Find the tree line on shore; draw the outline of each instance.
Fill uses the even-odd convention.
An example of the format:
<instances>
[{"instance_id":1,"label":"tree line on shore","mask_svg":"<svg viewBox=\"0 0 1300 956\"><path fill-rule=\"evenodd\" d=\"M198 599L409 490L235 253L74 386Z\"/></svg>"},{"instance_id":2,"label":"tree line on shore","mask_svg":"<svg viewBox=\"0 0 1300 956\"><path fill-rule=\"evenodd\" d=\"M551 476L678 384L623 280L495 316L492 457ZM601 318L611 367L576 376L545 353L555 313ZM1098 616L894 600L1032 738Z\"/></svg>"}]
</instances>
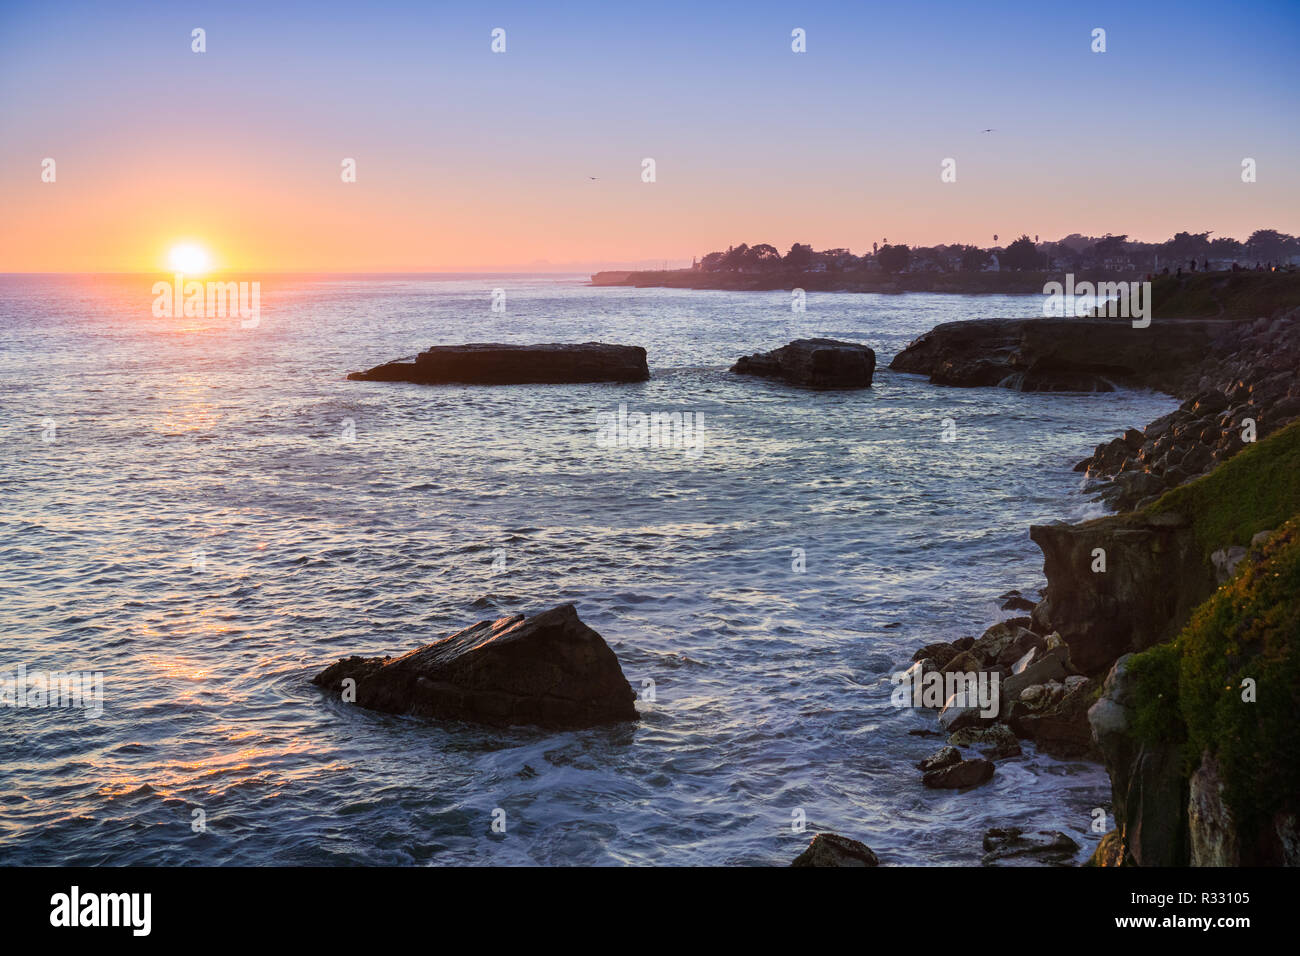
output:
<instances>
[{"instance_id":1,"label":"tree line on shore","mask_svg":"<svg viewBox=\"0 0 1300 956\"><path fill-rule=\"evenodd\" d=\"M1126 234L1091 237L1073 234L1053 243L1024 235L1005 245L980 246L959 244L913 247L903 244L873 243L871 252L855 255L845 248L816 251L808 244L794 243L784 256L772 244L742 244L706 254L693 265L696 270L714 273L847 272L868 270L898 273L913 271L1084 271L1088 270L1157 272L1164 268L1219 269L1285 266L1300 261L1300 238L1272 229L1260 229L1243 241L1228 237L1211 238L1212 232L1179 232L1163 243L1131 242Z\"/></svg>"}]
</instances>

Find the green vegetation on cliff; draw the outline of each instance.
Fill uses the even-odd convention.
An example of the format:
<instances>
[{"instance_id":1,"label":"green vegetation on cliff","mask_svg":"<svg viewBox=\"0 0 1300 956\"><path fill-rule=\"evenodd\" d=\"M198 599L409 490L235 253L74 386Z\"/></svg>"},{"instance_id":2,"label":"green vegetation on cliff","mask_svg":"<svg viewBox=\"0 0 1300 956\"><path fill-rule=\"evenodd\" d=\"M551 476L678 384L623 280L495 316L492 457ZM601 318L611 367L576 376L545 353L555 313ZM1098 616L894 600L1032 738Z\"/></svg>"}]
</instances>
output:
<instances>
[{"instance_id":1,"label":"green vegetation on cliff","mask_svg":"<svg viewBox=\"0 0 1300 956\"><path fill-rule=\"evenodd\" d=\"M1300 710L1300 519L1294 517L1271 536L1257 561L1245 563L1239 574L1199 608L1175 644L1181 654L1178 695L1192 753L1210 751L1218 758L1226 785L1225 797L1241 825L1255 824L1300 797L1300 739L1296 737L1295 719ZM1246 679L1254 682L1256 701L1244 702L1242 684Z\"/></svg>"},{"instance_id":2,"label":"green vegetation on cliff","mask_svg":"<svg viewBox=\"0 0 1300 956\"><path fill-rule=\"evenodd\" d=\"M1193 522L1198 543L1207 559L1215 551L1231 545L1247 545L1254 534L1277 527L1300 510L1300 421L1296 421L1264 440L1250 445L1202 478L1171 490L1147 509L1148 514L1171 512L1183 514Z\"/></svg>"},{"instance_id":3,"label":"green vegetation on cliff","mask_svg":"<svg viewBox=\"0 0 1300 956\"><path fill-rule=\"evenodd\" d=\"M1180 748L1189 776L1207 751L1217 757L1225 785L1225 797L1243 832L1250 832L1287 803L1300 798L1300 742L1293 723L1300 712L1300 420L1244 450L1201 479L1172 490L1147 509L1150 514L1176 512L1190 519L1203 555L1233 544L1245 545L1259 531L1274 530L1263 546L1241 563L1235 576L1198 607L1176 638L1133 656L1129 666L1135 682L1136 706L1134 733L1149 744ZM1244 680L1254 680L1256 701L1242 701Z\"/></svg>"},{"instance_id":4,"label":"green vegetation on cliff","mask_svg":"<svg viewBox=\"0 0 1300 956\"><path fill-rule=\"evenodd\" d=\"M1300 299L1300 272L1259 272L1244 271L1235 273L1193 273L1182 276L1158 276L1152 282L1151 298L1154 318L1215 318L1252 320L1261 317L1270 317L1280 310L1293 308Z\"/></svg>"}]
</instances>

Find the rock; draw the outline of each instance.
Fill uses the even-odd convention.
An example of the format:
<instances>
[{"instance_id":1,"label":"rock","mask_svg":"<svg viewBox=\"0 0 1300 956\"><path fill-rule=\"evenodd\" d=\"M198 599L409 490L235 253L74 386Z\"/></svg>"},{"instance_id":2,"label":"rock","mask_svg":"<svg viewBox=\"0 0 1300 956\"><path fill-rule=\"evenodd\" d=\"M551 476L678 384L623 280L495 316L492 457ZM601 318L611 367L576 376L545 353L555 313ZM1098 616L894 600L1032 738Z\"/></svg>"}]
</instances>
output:
<instances>
[{"instance_id":1,"label":"rock","mask_svg":"<svg viewBox=\"0 0 1300 956\"><path fill-rule=\"evenodd\" d=\"M820 388L858 388L871 386L875 365L875 352L863 344L816 338L797 340L773 351L742 357L731 368L732 372L780 379L791 384Z\"/></svg>"},{"instance_id":2,"label":"rock","mask_svg":"<svg viewBox=\"0 0 1300 956\"><path fill-rule=\"evenodd\" d=\"M977 746L985 757L995 760L1021 755L1022 750L1015 735L1007 725L999 723L984 726L962 728L948 738L949 748Z\"/></svg>"},{"instance_id":3,"label":"rock","mask_svg":"<svg viewBox=\"0 0 1300 956\"><path fill-rule=\"evenodd\" d=\"M918 768L924 772L939 769L960 762L962 758L958 750L951 746L945 746L917 764Z\"/></svg>"},{"instance_id":4,"label":"rock","mask_svg":"<svg viewBox=\"0 0 1300 956\"><path fill-rule=\"evenodd\" d=\"M1171 513L1160 515L1113 515L1074 525L1057 524L1032 526L1029 536L1043 551L1047 585L1043 618L1057 630L1068 647L1072 667L1086 674L1095 674L1126 652L1143 649L1167 639L1190 615L1192 610L1214 592L1216 584L1192 529L1181 516ZM1094 570L1103 556L1105 570Z\"/></svg>"},{"instance_id":5,"label":"rock","mask_svg":"<svg viewBox=\"0 0 1300 956\"><path fill-rule=\"evenodd\" d=\"M1252 536L1250 542L1250 548L1253 550L1262 547L1274 533L1273 530L1265 530L1257 533Z\"/></svg>"},{"instance_id":6,"label":"rock","mask_svg":"<svg viewBox=\"0 0 1300 956\"><path fill-rule=\"evenodd\" d=\"M962 697L960 693L951 696L947 701L938 718L941 727L951 733L963 728L975 726L995 720L997 716L996 710L992 716L985 716L979 702L966 703L962 702ZM974 693L966 695L968 699L974 696Z\"/></svg>"},{"instance_id":7,"label":"rock","mask_svg":"<svg viewBox=\"0 0 1300 956\"><path fill-rule=\"evenodd\" d=\"M1190 862L1192 866L1236 867L1241 865L1240 849L1238 845L1237 828L1223 795L1224 788L1217 761L1208 752L1203 754L1200 765L1189 780L1188 824L1190 848Z\"/></svg>"},{"instance_id":8,"label":"rock","mask_svg":"<svg viewBox=\"0 0 1300 956\"><path fill-rule=\"evenodd\" d=\"M858 841L832 833L823 833L815 835L808 848L791 863L791 867L874 867L879 865L878 858L869 847Z\"/></svg>"},{"instance_id":9,"label":"rock","mask_svg":"<svg viewBox=\"0 0 1300 956\"><path fill-rule=\"evenodd\" d=\"M995 773L995 766L991 761L980 758L959 761L958 763L926 773L922 782L926 787L948 789L959 789L977 786L989 781Z\"/></svg>"},{"instance_id":10,"label":"rock","mask_svg":"<svg viewBox=\"0 0 1300 956\"><path fill-rule=\"evenodd\" d=\"M1044 656L1021 671L1002 680L1000 690L1002 701L1007 702L1017 700L1021 690L1029 686L1055 680L1063 680L1066 676L1066 672L1057 655L1051 652L1044 652Z\"/></svg>"},{"instance_id":11,"label":"rock","mask_svg":"<svg viewBox=\"0 0 1300 956\"><path fill-rule=\"evenodd\" d=\"M1103 685L1101 695L1086 714L1112 783L1112 807L1119 834L1107 850L1107 858L1147 866L1185 866L1189 859L1187 819L1188 789L1182 770L1182 756L1177 746L1151 747L1135 738L1133 731L1135 687L1128 665L1131 655L1126 654L1114 663Z\"/></svg>"},{"instance_id":12,"label":"rock","mask_svg":"<svg viewBox=\"0 0 1300 956\"><path fill-rule=\"evenodd\" d=\"M1042 318L1038 319L980 319L940 324L897 354L889 366L892 370L928 375L933 383L968 387L1000 385L1024 391L1053 390L1093 391L1114 389L1112 382L1178 392L1189 370L1201 365L1215 335L1222 329L1222 323L1200 319L1163 320L1159 338L1124 321L1081 318Z\"/></svg>"},{"instance_id":13,"label":"rock","mask_svg":"<svg viewBox=\"0 0 1300 956\"><path fill-rule=\"evenodd\" d=\"M1231 546L1231 547L1213 552L1210 557L1211 563L1214 567L1216 583L1224 584L1234 576L1237 566L1246 556L1248 552L1246 548L1239 546Z\"/></svg>"},{"instance_id":14,"label":"rock","mask_svg":"<svg viewBox=\"0 0 1300 956\"><path fill-rule=\"evenodd\" d=\"M588 343L579 344L552 344L532 345L476 344L436 346L420 353L413 362L394 362L347 375L348 380L419 383L424 384L548 384L646 381L649 377L644 347Z\"/></svg>"},{"instance_id":15,"label":"rock","mask_svg":"<svg viewBox=\"0 0 1300 956\"><path fill-rule=\"evenodd\" d=\"M1032 612L1036 602L1031 601L1023 597L1020 592L1016 590L1012 590L1000 595L998 599L1001 603L999 607L1003 610L1018 611L1028 611Z\"/></svg>"},{"instance_id":16,"label":"rock","mask_svg":"<svg viewBox=\"0 0 1300 956\"><path fill-rule=\"evenodd\" d=\"M1094 684L1084 677L1068 686L1050 683L1045 685L1046 705L1037 711L1013 716L1010 721L1012 730L1022 737L1034 740L1039 751L1064 760L1098 756L1088 715L1089 708L1093 703Z\"/></svg>"},{"instance_id":17,"label":"rock","mask_svg":"<svg viewBox=\"0 0 1300 956\"><path fill-rule=\"evenodd\" d=\"M599 634L582 623L571 603L532 616L516 615L479 623L396 658L346 658L323 670L312 683L340 693L347 679L355 680L355 702L360 706L379 711L442 719L458 719L498 725L529 724L555 728L581 727L638 719L634 693L623 674L616 656Z\"/></svg>"},{"instance_id":18,"label":"rock","mask_svg":"<svg viewBox=\"0 0 1300 956\"><path fill-rule=\"evenodd\" d=\"M983 847L986 852L981 860L986 864L1005 859L1030 856L1053 864L1068 864L1080 850L1079 844L1067 835L1058 831L1040 830L1029 836L1019 827L1004 828L993 828L987 831L983 840Z\"/></svg>"},{"instance_id":19,"label":"rock","mask_svg":"<svg viewBox=\"0 0 1300 956\"><path fill-rule=\"evenodd\" d=\"M1103 835L1092 856L1085 865L1091 867L1117 867L1125 865L1122 835L1118 830L1112 830Z\"/></svg>"},{"instance_id":20,"label":"rock","mask_svg":"<svg viewBox=\"0 0 1300 956\"><path fill-rule=\"evenodd\" d=\"M1018 618L997 623L992 626L966 650L953 657L944 668L945 673L958 671L967 672L989 669L1005 662L1002 666L1008 667L1031 646L1041 643L1042 639L1022 625L1028 619Z\"/></svg>"},{"instance_id":21,"label":"rock","mask_svg":"<svg viewBox=\"0 0 1300 956\"><path fill-rule=\"evenodd\" d=\"M929 659L933 661L938 669L942 669L958 652L952 643L940 642L928 644L918 650L913 656L912 661L920 661L924 659Z\"/></svg>"}]
</instances>

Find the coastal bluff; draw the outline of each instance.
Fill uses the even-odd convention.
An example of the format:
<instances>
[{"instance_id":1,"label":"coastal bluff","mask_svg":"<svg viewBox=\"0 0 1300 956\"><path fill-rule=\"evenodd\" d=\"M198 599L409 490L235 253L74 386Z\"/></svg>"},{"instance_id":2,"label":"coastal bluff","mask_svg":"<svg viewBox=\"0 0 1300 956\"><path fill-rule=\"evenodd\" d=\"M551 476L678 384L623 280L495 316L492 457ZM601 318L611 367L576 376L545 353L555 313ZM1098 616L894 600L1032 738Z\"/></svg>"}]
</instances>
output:
<instances>
[{"instance_id":1,"label":"coastal bluff","mask_svg":"<svg viewBox=\"0 0 1300 956\"><path fill-rule=\"evenodd\" d=\"M581 621L573 604L564 604L530 617L519 614L481 622L396 657L351 657L340 660L313 677L312 683L370 710L437 719L456 719L494 725L532 725L555 729L580 728L638 719L634 692L625 678L615 653L598 633Z\"/></svg>"},{"instance_id":2,"label":"coastal bluff","mask_svg":"<svg viewBox=\"0 0 1300 956\"><path fill-rule=\"evenodd\" d=\"M516 345L488 343L436 346L419 353L412 361L394 361L347 375L347 379L355 381L406 382L420 384L562 384L647 381L650 377L644 347L589 342L578 344L559 344Z\"/></svg>"}]
</instances>

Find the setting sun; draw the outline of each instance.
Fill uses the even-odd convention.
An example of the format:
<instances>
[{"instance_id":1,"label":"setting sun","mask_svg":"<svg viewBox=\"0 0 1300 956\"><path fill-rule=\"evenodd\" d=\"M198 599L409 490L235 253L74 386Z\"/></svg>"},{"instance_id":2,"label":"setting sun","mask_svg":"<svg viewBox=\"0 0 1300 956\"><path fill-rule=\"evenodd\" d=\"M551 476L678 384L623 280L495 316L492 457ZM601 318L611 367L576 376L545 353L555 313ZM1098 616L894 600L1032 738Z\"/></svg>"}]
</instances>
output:
<instances>
[{"instance_id":1,"label":"setting sun","mask_svg":"<svg viewBox=\"0 0 1300 956\"><path fill-rule=\"evenodd\" d=\"M172 247L168 256L169 265L172 270L190 275L201 274L207 271L211 267L210 257L205 249L195 243L183 243Z\"/></svg>"}]
</instances>

